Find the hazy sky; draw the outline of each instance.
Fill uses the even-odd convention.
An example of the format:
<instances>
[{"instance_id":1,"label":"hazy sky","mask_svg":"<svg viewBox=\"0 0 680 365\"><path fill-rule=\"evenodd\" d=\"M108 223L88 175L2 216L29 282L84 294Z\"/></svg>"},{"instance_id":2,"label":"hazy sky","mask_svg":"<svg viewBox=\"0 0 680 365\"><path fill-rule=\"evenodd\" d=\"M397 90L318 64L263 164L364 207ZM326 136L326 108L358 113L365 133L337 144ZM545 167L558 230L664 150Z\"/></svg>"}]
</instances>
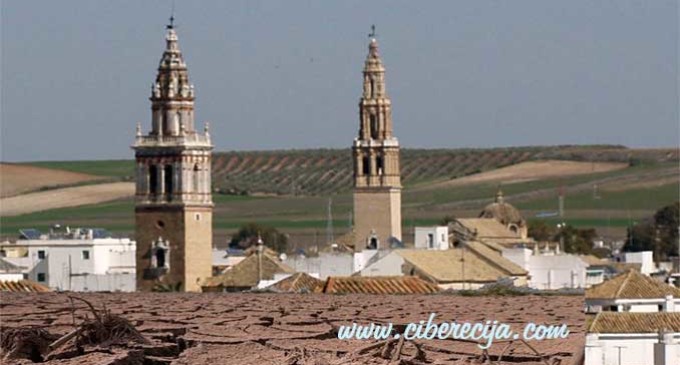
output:
<instances>
[{"instance_id":1,"label":"hazy sky","mask_svg":"<svg viewBox=\"0 0 680 365\"><path fill-rule=\"evenodd\" d=\"M678 145L678 0L596 1L479 1L176 1L179 40L196 92L197 124L211 120L211 133L217 150L349 147L358 129L358 102L362 87L361 75L371 24L376 24L381 54L387 69L387 90L392 99L395 131L403 147L483 147L533 145L605 143L650 147ZM130 158L136 120L147 130L150 125L150 89L164 45L165 28L172 1L16 1L2 1L1 157L3 161Z\"/></svg>"}]
</instances>

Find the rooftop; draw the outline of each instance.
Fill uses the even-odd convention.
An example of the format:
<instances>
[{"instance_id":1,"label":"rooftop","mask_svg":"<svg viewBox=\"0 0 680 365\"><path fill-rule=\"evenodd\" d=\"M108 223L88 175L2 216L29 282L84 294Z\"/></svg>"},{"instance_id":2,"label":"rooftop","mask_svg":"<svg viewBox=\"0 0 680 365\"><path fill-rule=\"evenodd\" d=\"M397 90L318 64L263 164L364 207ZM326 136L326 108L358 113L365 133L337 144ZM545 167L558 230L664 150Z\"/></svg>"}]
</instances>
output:
<instances>
[{"instance_id":1,"label":"rooftop","mask_svg":"<svg viewBox=\"0 0 680 365\"><path fill-rule=\"evenodd\" d=\"M439 292L439 287L414 276L385 276L367 277L354 276L350 277L328 277L323 286L317 288L318 292L330 294L427 294Z\"/></svg>"},{"instance_id":2,"label":"rooftop","mask_svg":"<svg viewBox=\"0 0 680 365\"><path fill-rule=\"evenodd\" d=\"M280 293L312 293L314 290L325 282L311 276L306 273L296 273L266 288L272 291Z\"/></svg>"},{"instance_id":3,"label":"rooftop","mask_svg":"<svg viewBox=\"0 0 680 365\"><path fill-rule=\"evenodd\" d=\"M672 295L677 298L680 298L680 289L664 283L645 275L635 270L630 270L592 287L586 290L586 299L653 299L664 298L668 295Z\"/></svg>"},{"instance_id":4,"label":"rooftop","mask_svg":"<svg viewBox=\"0 0 680 365\"><path fill-rule=\"evenodd\" d=\"M207 278L201 286L205 288L231 287L242 288L250 288L255 287L259 284L259 279L266 280L273 280L276 273L294 273L294 270L281 262L277 258L265 253L260 255L253 253L237 264L228 269L221 275ZM260 268L260 262L259 257L261 257L261 271Z\"/></svg>"},{"instance_id":5,"label":"rooftop","mask_svg":"<svg viewBox=\"0 0 680 365\"><path fill-rule=\"evenodd\" d=\"M466 248L458 248L440 251L436 250L397 250L396 252L401 256L418 271L439 283L464 282L494 282L503 277L528 275L526 271L494 251L479 243L473 242Z\"/></svg>"},{"instance_id":6,"label":"rooftop","mask_svg":"<svg viewBox=\"0 0 680 365\"><path fill-rule=\"evenodd\" d=\"M18 281L0 281L0 292L30 292L37 293L50 292L51 290L47 287L43 285L27 280L22 280Z\"/></svg>"},{"instance_id":7,"label":"rooftop","mask_svg":"<svg viewBox=\"0 0 680 365\"><path fill-rule=\"evenodd\" d=\"M657 333L661 330L669 330L676 333L680 332L680 312L662 312L646 313L624 312L601 312L595 318L589 327L588 332L593 333Z\"/></svg>"}]
</instances>

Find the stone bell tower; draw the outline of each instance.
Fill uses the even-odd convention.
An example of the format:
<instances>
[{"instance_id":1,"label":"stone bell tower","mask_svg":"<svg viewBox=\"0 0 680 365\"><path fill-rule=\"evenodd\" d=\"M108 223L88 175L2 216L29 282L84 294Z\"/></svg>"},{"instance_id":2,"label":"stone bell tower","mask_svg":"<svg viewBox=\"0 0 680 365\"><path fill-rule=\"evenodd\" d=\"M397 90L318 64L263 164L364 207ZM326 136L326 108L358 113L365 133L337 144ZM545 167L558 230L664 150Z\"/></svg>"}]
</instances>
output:
<instances>
[{"instance_id":1,"label":"stone bell tower","mask_svg":"<svg viewBox=\"0 0 680 365\"><path fill-rule=\"evenodd\" d=\"M358 137L354 141L352 150L354 170L354 209L355 251L370 249L389 248L392 240L401 240L401 194L399 144L393 133L391 102L387 94L385 84L385 69L379 56L377 42L372 31L368 54L363 71L363 94L359 102L360 120Z\"/></svg>"},{"instance_id":2,"label":"stone bell tower","mask_svg":"<svg viewBox=\"0 0 680 365\"><path fill-rule=\"evenodd\" d=\"M152 116L151 130L143 135L141 125L137 125L136 139L133 147L136 159L136 201L135 210L137 253L136 257L137 291L148 291L158 284L178 286L185 291L200 291L199 280L212 276L211 250L212 244L211 152L212 147L207 122L203 134L196 132L194 122L194 88L189 82L187 67L179 49L177 35L172 22L167 26L166 47L159 64L157 77L152 86L151 102Z\"/></svg>"}]
</instances>

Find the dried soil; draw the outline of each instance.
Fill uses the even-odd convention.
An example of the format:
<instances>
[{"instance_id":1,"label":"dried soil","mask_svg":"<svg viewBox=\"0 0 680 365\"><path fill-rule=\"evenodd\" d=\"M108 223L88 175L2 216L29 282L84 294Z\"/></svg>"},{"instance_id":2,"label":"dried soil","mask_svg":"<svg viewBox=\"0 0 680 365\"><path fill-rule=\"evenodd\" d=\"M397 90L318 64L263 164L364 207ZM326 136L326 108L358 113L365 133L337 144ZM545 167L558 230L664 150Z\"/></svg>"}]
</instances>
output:
<instances>
[{"instance_id":1,"label":"dried soil","mask_svg":"<svg viewBox=\"0 0 680 365\"><path fill-rule=\"evenodd\" d=\"M230 294L212 293L196 294L162 293L95 293L78 295L99 308L105 306L111 313L127 319L150 343L146 344L133 343L104 347L92 347L44 363L51 364L286 364L473 364L491 360L494 364L502 354L502 364L572 364L582 351L584 340L583 298L574 296L464 297L449 295L427 295L382 296L362 295ZM508 343L496 343L487 351L481 350L476 343L450 340L382 341L337 340L337 327L353 323L392 322L397 326L426 319L433 312L437 313L437 321L475 321L498 320L509 324L519 332L527 322L546 324L568 324L570 333L567 339ZM42 328L56 338L73 331L74 320L69 299L64 293L3 293L0 303L0 320L3 332L18 328ZM83 321L88 308L82 303L76 303L75 323ZM30 359L13 360L12 364L31 364Z\"/></svg>"}]
</instances>

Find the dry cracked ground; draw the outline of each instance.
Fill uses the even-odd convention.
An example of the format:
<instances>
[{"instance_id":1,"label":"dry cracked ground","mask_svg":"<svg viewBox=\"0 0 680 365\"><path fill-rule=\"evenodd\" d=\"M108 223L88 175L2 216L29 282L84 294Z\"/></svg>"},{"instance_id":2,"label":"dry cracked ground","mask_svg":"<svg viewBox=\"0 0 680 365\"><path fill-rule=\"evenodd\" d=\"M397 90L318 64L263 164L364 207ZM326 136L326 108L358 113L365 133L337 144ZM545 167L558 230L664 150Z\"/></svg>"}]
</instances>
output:
<instances>
[{"instance_id":1,"label":"dry cracked ground","mask_svg":"<svg viewBox=\"0 0 680 365\"><path fill-rule=\"evenodd\" d=\"M583 297L574 296L465 297L450 295L414 295L392 296L363 295L265 294L250 293L236 294L122 293L71 294L58 293L3 293L0 299L0 317L2 328L2 364L90 364L113 365L142 364L298 364L302 365L371 364L576 364L583 348L584 332ZM337 339L338 327L353 323L392 322L400 329L408 323L427 319L431 312L437 313L437 321L475 321L500 320L520 331L526 323L568 324L570 333L566 339L522 342L496 342L488 351L481 350L476 343L457 340L367 341ZM105 313L118 322L101 331L91 324L101 321ZM93 305L94 311L84 300L72 299L68 295L84 299Z\"/></svg>"}]
</instances>

